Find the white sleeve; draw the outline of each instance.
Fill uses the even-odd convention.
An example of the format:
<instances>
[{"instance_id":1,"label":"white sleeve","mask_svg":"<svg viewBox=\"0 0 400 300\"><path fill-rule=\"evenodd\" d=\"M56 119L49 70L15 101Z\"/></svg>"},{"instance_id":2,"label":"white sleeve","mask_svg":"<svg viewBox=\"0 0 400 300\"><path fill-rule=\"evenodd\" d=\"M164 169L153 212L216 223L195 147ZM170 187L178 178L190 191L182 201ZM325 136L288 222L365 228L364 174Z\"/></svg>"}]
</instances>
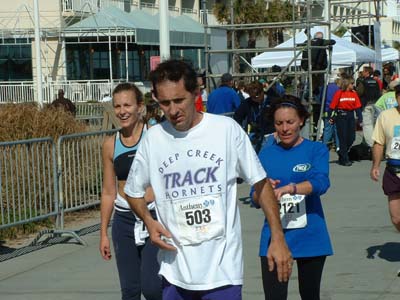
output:
<instances>
[{"instance_id":1,"label":"white sleeve","mask_svg":"<svg viewBox=\"0 0 400 300\"><path fill-rule=\"evenodd\" d=\"M245 179L248 184L253 185L266 177L267 175L259 160L255 151L251 143L249 138L243 129L238 125L237 125L235 129L237 133L235 137L235 149L237 149L238 165L238 173L241 178Z\"/></svg>"},{"instance_id":2,"label":"white sleeve","mask_svg":"<svg viewBox=\"0 0 400 300\"><path fill-rule=\"evenodd\" d=\"M135 198L141 198L144 196L146 189L150 184L149 168L148 151L146 135L143 140L140 144L137 151L129 172L129 174L124 188L124 192L130 197Z\"/></svg>"}]
</instances>

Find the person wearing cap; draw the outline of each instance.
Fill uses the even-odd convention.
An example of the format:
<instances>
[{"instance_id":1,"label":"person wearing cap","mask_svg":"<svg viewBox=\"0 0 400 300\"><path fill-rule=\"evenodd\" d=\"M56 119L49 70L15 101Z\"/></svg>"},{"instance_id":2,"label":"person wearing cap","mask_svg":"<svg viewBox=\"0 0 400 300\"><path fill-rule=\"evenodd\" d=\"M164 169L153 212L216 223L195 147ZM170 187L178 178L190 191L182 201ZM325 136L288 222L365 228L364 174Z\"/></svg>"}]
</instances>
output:
<instances>
[{"instance_id":1,"label":"person wearing cap","mask_svg":"<svg viewBox=\"0 0 400 300\"><path fill-rule=\"evenodd\" d=\"M379 116L376 123L372 136L374 143L372 150L372 166L370 172L370 176L373 181L378 181L380 175L380 164L385 155L386 161L386 166L382 180L382 186L384 193L388 198L389 209L391 220L396 229L400 232L400 89L396 87L395 95L397 104L397 107L393 107L382 112Z\"/></svg>"},{"instance_id":2,"label":"person wearing cap","mask_svg":"<svg viewBox=\"0 0 400 300\"><path fill-rule=\"evenodd\" d=\"M377 101L374 106L378 115L383 111L397 106L397 103L395 95L395 89L400 89L400 79L398 78L392 81L391 81L389 85L388 84L389 91L383 94Z\"/></svg>"},{"instance_id":3,"label":"person wearing cap","mask_svg":"<svg viewBox=\"0 0 400 300\"><path fill-rule=\"evenodd\" d=\"M220 114L233 113L239 106L241 102L239 96L233 88L233 78L231 74L226 73L221 76L221 84L218 88L211 92L208 97L207 106L207 112L215 114Z\"/></svg>"}]
</instances>

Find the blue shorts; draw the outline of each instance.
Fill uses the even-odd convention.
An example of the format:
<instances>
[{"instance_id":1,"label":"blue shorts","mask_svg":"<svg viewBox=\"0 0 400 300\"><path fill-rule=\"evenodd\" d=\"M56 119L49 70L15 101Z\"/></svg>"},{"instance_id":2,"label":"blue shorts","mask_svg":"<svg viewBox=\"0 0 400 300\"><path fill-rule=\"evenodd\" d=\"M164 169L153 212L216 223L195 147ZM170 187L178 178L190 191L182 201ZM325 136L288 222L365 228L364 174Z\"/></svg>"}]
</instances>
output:
<instances>
[{"instance_id":1,"label":"blue shorts","mask_svg":"<svg viewBox=\"0 0 400 300\"><path fill-rule=\"evenodd\" d=\"M164 277L162 281L163 296L163 300L219 300L223 299L236 300L242 300L242 285L229 285L220 287L210 290L203 290L199 291L189 290L184 289L171 284Z\"/></svg>"}]
</instances>

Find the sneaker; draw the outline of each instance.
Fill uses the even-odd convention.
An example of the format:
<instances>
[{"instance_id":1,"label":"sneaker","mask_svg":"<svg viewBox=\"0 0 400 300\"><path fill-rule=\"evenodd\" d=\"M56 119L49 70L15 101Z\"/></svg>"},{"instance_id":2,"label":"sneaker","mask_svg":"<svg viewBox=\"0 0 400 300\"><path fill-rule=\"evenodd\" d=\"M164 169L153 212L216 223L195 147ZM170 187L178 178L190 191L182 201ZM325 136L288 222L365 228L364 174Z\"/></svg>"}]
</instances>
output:
<instances>
[{"instance_id":1,"label":"sneaker","mask_svg":"<svg viewBox=\"0 0 400 300\"><path fill-rule=\"evenodd\" d=\"M342 166L352 166L352 162L348 161L346 162L339 162L338 164Z\"/></svg>"}]
</instances>

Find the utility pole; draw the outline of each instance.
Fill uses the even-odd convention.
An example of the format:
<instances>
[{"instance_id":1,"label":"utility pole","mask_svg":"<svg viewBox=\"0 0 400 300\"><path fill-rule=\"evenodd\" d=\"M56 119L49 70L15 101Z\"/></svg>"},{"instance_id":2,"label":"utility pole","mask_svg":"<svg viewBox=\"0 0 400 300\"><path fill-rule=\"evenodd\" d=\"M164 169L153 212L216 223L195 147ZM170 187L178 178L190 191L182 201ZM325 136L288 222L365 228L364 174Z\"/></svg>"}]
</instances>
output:
<instances>
[{"instance_id":1,"label":"utility pole","mask_svg":"<svg viewBox=\"0 0 400 300\"><path fill-rule=\"evenodd\" d=\"M35 94L36 100L40 108L44 107L43 106L42 82L42 78L41 55L41 43L40 32L39 9L38 0L34 0L34 26L35 35L36 69L36 92Z\"/></svg>"},{"instance_id":2,"label":"utility pole","mask_svg":"<svg viewBox=\"0 0 400 300\"><path fill-rule=\"evenodd\" d=\"M374 22L374 27L373 25L374 31L374 37L375 57L375 69L380 71L382 74L382 61L381 40L381 34L380 13L380 9L381 11L380 4L380 0L376 0L375 3L376 20Z\"/></svg>"},{"instance_id":3,"label":"utility pole","mask_svg":"<svg viewBox=\"0 0 400 300\"><path fill-rule=\"evenodd\" d=\"M231 23L233 26L234 22L234 9L233 4L234 6L233 0L231 0L230 3L230 13ZM231 32L231 48L232 50L235 49L235 30L232 29ZM232 65L231 66L232 73L235 73L235 63L236 57L235 53L232 53L231 62Z\"/></svg>"},{"instance_id":4,"label":"utility pole","mask_svg":"<svg viewBox=\"0 0 400 300\"><path fill-rule=\"evenodd\" d=\"M160 61L162 62L169 59L170 57L170 41L169 22L169 18L168 1L164 0L166 1L160 1L159 6L159 18L160 28L159 32L160 48Z\"/></svg>"}]
</instances>

